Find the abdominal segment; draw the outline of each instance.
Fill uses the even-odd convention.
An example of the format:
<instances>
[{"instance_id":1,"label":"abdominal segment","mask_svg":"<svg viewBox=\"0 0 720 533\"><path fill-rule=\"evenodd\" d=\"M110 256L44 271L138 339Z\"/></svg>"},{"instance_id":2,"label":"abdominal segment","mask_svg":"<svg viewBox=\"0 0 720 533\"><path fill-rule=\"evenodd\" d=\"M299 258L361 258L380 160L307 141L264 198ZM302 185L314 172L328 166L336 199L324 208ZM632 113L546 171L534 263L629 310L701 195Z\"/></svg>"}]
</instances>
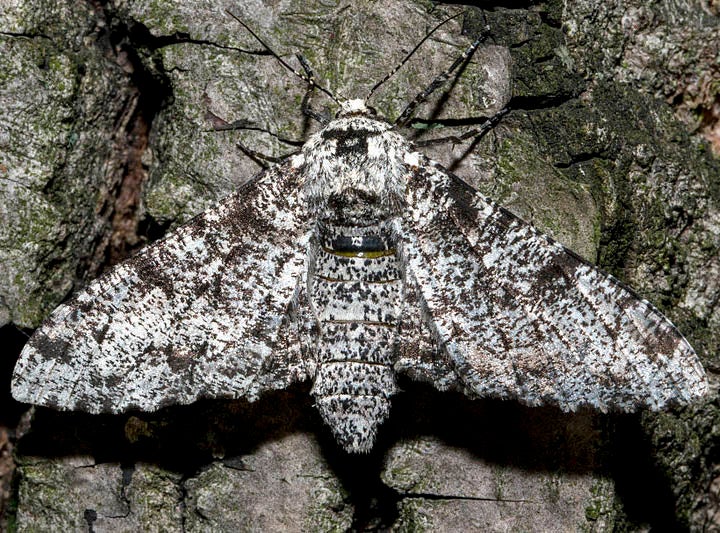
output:
<instances>
[{"instance_id":1,"label":"abdominal segment","mask_svg":"<svg viewBox=\"0 0 720 533\"><path fill-rule=\"evenodd\" d=\"M349 452L368 452L372 447L379 425L389 414L390 398L396 390L393 366L398 325L403 299L403 283L393 237L386 224L381 223L364 227L319 225L316 241L313 246L308 291L312 308L319 323L319 334L316 349L317 370L312 391L319 411L341 445Z\"/></svg>"}]
</instances>

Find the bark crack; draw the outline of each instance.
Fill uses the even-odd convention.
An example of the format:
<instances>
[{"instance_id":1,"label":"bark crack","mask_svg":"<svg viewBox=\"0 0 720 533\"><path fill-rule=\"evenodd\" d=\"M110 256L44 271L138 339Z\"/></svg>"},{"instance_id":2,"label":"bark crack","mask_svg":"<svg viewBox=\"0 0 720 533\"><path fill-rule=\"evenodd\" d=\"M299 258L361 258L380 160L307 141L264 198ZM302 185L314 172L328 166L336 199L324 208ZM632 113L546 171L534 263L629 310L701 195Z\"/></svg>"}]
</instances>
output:
<instances>
[{"instance_id":1,"label":"bark crack","mask_svg":"<svg viewBox=\"0 0 720 533\"><path fill-rule=\"evenodd\" d=\"M105 35L96 41L107 48L106 53L126 74L125 80L129 89L125 104L116 118L111 154L106 163L106 176L107 192L98 210L98 218L105 221L105 225L108 229L100 235L89 263L89 276L94 277L102 270L123 260L146 241L140 231L142 208L142 193L149 174L145 159L147 155L154 120L160 110L172 97L169 81L165 78L160 60L152 56L150 63L141 56L143 50L153 51L157 48L149 31L138 31L138 23L126 23L104 5L95 7L97 13L100 28L104 28Z\"/></svg>"}]
</instances>

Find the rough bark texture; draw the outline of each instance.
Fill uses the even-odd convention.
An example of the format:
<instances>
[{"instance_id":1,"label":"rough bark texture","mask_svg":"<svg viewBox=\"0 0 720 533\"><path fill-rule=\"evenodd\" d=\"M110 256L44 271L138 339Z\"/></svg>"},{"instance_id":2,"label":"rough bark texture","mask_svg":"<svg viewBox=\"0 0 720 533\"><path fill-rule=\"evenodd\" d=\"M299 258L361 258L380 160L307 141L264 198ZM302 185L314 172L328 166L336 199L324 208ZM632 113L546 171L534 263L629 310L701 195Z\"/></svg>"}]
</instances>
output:
<instances>
[{"instance_id":1,"label":"rough bark texture","mask_svg":"<svg viewBox=\"0 0 720 533\"><path fill-rule=\"evenodd\" d=\"M128 0L73 2L7 2L0 15L0 320L4 352L0 367L6 384L22 340L15 327L33 328L73 289L143 242L199 212L252 176L259 167L234 146L239 141L257 151L279 155L295 150L278 138L301 140L314 126L299 111L304 88L223 12L230 8L288 59L300 50L314 67L317 79L343 97L361 97L440 20L465 8L467 15L447 24L382 89L371 104L391 118L438 73L452 62L487 23L491 37L456 81L417 114L435 125L469 127L510 100L514 110L483 142L425 150L487 194L627 282L669 315L697 349L715 384L720 330L720 170L703 136L717 144L718 90L718 6L711 2L633 0L616 5L597 0L562 3L558 0L479 12L475 8L408 0L384 2L153 2ZM0 429L0 498L7 492L2 527L20 530L136 531L339 530L389 527L401 530L607 530L655 527L720 529L720 470L716 395L699 405L668 413L617 417L585 412L567 416L551 408L531 409L507 402L473 401L408 382L393 403L393 412L372 455L351 457L339 451L313 409L304 384L255 402L214 402L116 417L36 411L31 423L6 394L0 398L0 425L19 428L9 440ZM256 130L209 133L214 117L251 120ZM9 453L17 441L15 484ZM315 97L314 106L322 111L329 101ZM417 127L411 136L439 131Z\"/></svg>"}]
</instances>

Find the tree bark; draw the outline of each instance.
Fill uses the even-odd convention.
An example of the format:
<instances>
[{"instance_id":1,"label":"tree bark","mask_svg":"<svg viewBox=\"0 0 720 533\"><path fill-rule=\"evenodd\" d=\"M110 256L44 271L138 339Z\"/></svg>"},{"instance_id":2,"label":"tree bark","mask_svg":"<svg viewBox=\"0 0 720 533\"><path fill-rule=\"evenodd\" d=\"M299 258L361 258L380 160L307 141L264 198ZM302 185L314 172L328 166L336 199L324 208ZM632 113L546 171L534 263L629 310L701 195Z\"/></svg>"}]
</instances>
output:
<instances>
[{"instance_id":1,"label":"tree bark","mask_svg":"<svg viewBox=\"0 0 720 533\"><path fill-rule=\"evenodd\" d=\"M489 35L470 63L416 114L427 121L407 134L422 139L471 128L509 102L513 111L481 142L435 145L424 151L486 194L627 283L667 314L694 345L715 383L720 329L720 169L717 162L718 43L718 8L712 4L631 0L620 7L596 0L487 9L419 1L294 2L206 4L169 1L54 2L34 0L0 14L0 196L0 320L3 336L15 335L13 327L33 328L72 291L145 243L210 206L261 170L236 144L275 156L289 154L318 127L301 114L305 87L223 11L228 7L288 61L299 51L311 62L318 82L343 98L361 98L438 22L465 9L465 14L442 27L379 91L370 104L392 119L483 31ZM493 400L472 400L407 381L371 455L357 457L339 450L312 406L307 383L264 397L257 402L207 402L155 412L103 417L38 409L16 431L16 491L4 524L20 531L54 530L125 531L349 530L356 529L527 531L640 529L645 527L720 528L720 467L717 462L717 398L672 412L617 416L585 411L573 414ZM254 129L211 132L218 119L250 121ZM7 398L0 424L16 426L21 407ZM315 94L313 108L332 117L334 103Z\"/></svg>"}]
</instances>

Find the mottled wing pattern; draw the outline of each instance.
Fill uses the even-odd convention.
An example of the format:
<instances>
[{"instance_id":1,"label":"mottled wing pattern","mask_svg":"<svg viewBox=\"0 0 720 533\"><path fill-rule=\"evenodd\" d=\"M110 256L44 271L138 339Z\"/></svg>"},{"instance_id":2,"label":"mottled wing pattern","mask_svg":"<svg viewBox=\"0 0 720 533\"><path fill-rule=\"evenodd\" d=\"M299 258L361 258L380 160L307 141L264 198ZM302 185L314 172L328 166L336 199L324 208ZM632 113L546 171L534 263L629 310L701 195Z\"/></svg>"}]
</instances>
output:
<instances>
[{"instance_id":1,"label":"mottled wing pattern","mask_svg":"<svg viewBox=\"0 0 720 533\"><path fill-rule=\"evenodd\" d=\"M117 412L133 408L152 410L168 404L186 404L202 397L255 397L264 390L286 387L293 380L304 377L300 354L301 339L295 323L290 319L306 278L306 263L308 222L300 196L299 173L287 163L260 174L227 199L96 280L53 313L27 344L16 367L12 387L13 396L20 401L60 408L99 412Z\"/></svg>"},{"instance_id":2,"label":"mottled wing pattern","mask_svg":"<svg viewBox=\"0 0 720 533\"><path fill-rule=\"evenodd\" d=\"M448 358L468 395L515 399L530 405L553 404L570 411L585 403L601 409L610 408L628 410L646 405L655 409L672 402L686 403L707 392L706 376L693 349L671 323L653 307L615 279L597 269L517 217L484 198L469 185L423 157L407 185L407 211L402 223L402 248L408 276L416 278L420 308L441 356Z\"/></svg>"}]
</instances>

